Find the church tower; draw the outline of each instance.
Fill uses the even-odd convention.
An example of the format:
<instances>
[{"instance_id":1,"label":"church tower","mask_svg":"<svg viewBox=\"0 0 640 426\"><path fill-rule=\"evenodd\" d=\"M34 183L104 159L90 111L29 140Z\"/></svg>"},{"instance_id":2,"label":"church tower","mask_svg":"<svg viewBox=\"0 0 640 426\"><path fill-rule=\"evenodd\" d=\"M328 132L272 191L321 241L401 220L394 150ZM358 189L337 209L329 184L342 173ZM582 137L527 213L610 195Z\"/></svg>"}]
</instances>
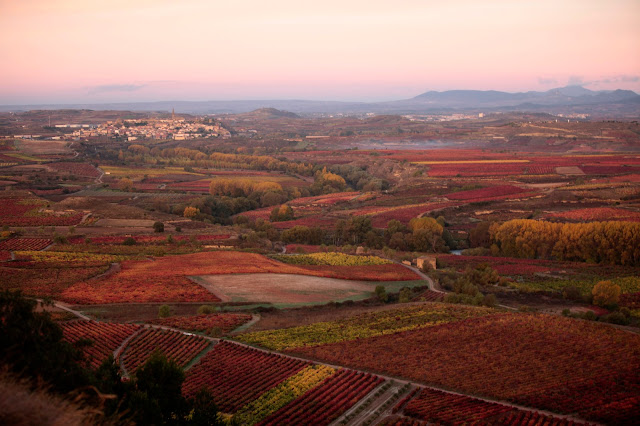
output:
<instances>
[{"instance_id":1,"label":"church tower","mask_svg":"<svg viewBox=\"0 0 640 426\"><path fill-rule=\"evenodd\" d=\"M175 110L176 109L172 108L172 121L175 121Z\"/></svg>"}]
</instances>

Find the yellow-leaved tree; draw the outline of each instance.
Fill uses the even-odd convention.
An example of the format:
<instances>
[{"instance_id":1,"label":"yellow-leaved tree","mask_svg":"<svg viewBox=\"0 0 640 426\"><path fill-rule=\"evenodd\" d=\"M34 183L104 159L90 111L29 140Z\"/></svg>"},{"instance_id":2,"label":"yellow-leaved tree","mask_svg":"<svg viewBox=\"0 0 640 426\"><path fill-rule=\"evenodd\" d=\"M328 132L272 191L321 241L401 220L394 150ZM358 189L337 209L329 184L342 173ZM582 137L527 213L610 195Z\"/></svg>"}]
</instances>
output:
<instances>
[{"instance_id":1,"label":"yellow-leaved tree","mask_svg":"<svg viewBox=\"0 0 640 426\"><path fill-rule=\"evenodd\" d=\"M593 300L593 304L600 306L610 306L618 303L620 298L621 290L620 286L615 284L608 280L604 281L601 281L596 284L592 290Z\"/></svg>"},{"instance_id":2,"label":"yellow-leaved tree","mask_svg":"<svg viewBox=\"0 0 640 426\"><path fill-rule=\"evenodd\" d=\"M190 206L189 206L184 209L183 216L186 218L193 218L197 216L200 212L198 208Z\"/></svg>"}]
</instances>

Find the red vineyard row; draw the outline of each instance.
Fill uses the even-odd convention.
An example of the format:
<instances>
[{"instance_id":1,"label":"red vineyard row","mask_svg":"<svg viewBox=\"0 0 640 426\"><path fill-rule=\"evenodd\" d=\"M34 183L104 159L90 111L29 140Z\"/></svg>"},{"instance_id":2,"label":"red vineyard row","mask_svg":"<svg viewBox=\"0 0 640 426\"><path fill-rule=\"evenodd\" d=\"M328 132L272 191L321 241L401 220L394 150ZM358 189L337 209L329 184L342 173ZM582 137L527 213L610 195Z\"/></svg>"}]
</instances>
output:
<instances>
[{"instance_id":1,"label":"red vineyard row","mask_svg":"<svg viewBox=\"0 0 640 426\"><path fill-rule=\"evenodd\" d=\"M101 174L96 168L89 164L85 163L63 162L58 162L56 163L50 163L46 166L59 172L66 172L74 175L75 176L96 178Z\"/></svg>"},{"instance_id":2,"label":"red vineyard row","mask_svg":"<svg viewBox=\"0 0 640 426\"><path fill-rule=\"evenodd\" d=\"M92 340L92 344L83 348L84 353L88 363L92 368L96 368L123 343L125 339L140 329L140 325L109 323L79 320L77 321L72 321L62 324L64 339L71 343L75 343L82 339Z\"/></svg>"},{"instance_id":3,"label":"red vineyard row","mask_svg":"<svg viewBox=\"0 0 640 426\"><path fill-rule=\"evenodd\" d=\"M407 225L411 219L421 216L423 214L431 211L443 209L449 207L457 206L460 203L448 202L446 203L437 203L426 205L413 206L385 211L371 216L372 226L378 228L386 228L389 221L395 219Z\"/></svg>"},{"instance_id":4,"label":"red vineyard row","mask_svg":"<svg viewBox=\"0 0 640 426\"><path fill-rule=\"evenodd\" d=\"M578 413L578 417L608 423L614 420L640 418L640 405L634 403L640 399L640 372L636 366L640 364L639 336L598 324L536 314L518 315L501 313L482 317L384 336L361 339L356 342L340 342L318 346L292 349L291 352L348 366L375 371L458 390L465 393L477 394L563 414ZM424 359L429 359L429 368L425 368Z\"/></svg>"},{"instance_id":5,"label":"red vineyard row","mask_svg":"<svg viewBox=\"0 0 640 426\"><path fill-rule=\"evenodd\" d=\"M36 251L41 250L45 248L53 243L53 241L49 239L35 238L13 238L0 242L0 250L15 250Z\"/></svg>"},{"instance_id":6,"label":"red vineyard row","mask_svg":"<svg viewBox=\"0 0 640 426\"><path fill-rule=\"evenodd\" d=\"M570 425L581 424L569 420L545 416L538 413L521 410L502 404L485 401L462 395L457 395L430 389L422 389L418 396L409 401L404 408L404 414L411 418L432 423L457 424L528 424L533 418L546 420L544 424L563 425Z\"/></svg>"},{"instance_id":7,"label":"red vineyard row","mask_svg":"<svg viewBox=\"0 0 640 426\"><path fill-rule=\"evenodd\" d=\"M131 374L148 359L155 350L159 350L168 358L173 360L182 367L186 366L189 362L210 345L210 341L200 336L188 335L182 333L154 328L150 328L145 330L128 344L121 357L126 370Z\"/></svg>"},{"instance_id":8,"label":"red vineyard row","mask_svg":"<svg viewBox=\"0 0 640 426\"><path fill-rule=\"evenodd\" d=\"M445 196L451 200L470 200L481 199L491 197L500 197L525 192L524 189L511 185L498 185L500 186L495 186L471 190L450 193Z\"/></svg>"},{"instance_id":9,"label":"red vineyard row","mask_svg":"<svg viewBox=\"0 0 640 426\"><path fill-rule=\"evenodd\" d=\"M288 404L261 422L260 425L278 425L282 424L293 425L328 425L349 409L368 394L377 386L383 382L382 378L370 374L341 369L331 376L327 378L324 382Z\"/></svg>"},{"instance_id":10,"label":"red vineyard row","mask_svg":"<svg viewBox=\"0 0 640 426\"><path fill-rule=\"evenodd\" d=\"M202 332L217 328L223 333L228 333L241 325L251 320L252 316L248 314L242 314L227 313L223 314L207 314L192 316L179 316L153 320L151 323L161 325L177 328L185 330Z\"/></svg>"},{"instance_id":11,"label":"red vineyard row","mask_svg":"<svg viewBox=\"0 0 640 426\"><path fill-rule=\"evenodd\" d=\"M640 291L635 293L630 293L622 294L620 298L620 305L632 309L640 309Z\"/></svg>"},{"instance_id":12,"label":"red vineyard row","mask_svg":"<svg viewBox=\"0 0 640 426\"><path fill-rule=\"evenodd\" d=\"M256 399L266 391L276 386L311 363L269 353L227 342L221 342L210 351L194 366L187 373L186 379L183 385L183 394L187 397L193 397L198 390L204 387L210 391L216 404L221 411L228 413L233 413L248 403Z\"/></svg>"},{"instance_id":13,"label":"red vineyard row","mask_svg":"<svg viewBox=\"0 0 640 426\"><path fill-rule=\"evenodd\" d=\"M628 221L640 221L640 212L620 208L604 207L597 208L589 208L550 213L549 216L552 217L570 220L587 221L611 221L615 220Z\"/></svg>"},{"instance_id":14,"label":"red vineyard row","mask_svg":"<svg viewBox=\"0 0 640 426\"><path fill-rule=\"evenodd\" d=\"M416 301L425 301L438 302L443 300L444 298L444 293L437 292L432 290L427 290L414 297L413 300Z\"/></svg>"}]
</instances>

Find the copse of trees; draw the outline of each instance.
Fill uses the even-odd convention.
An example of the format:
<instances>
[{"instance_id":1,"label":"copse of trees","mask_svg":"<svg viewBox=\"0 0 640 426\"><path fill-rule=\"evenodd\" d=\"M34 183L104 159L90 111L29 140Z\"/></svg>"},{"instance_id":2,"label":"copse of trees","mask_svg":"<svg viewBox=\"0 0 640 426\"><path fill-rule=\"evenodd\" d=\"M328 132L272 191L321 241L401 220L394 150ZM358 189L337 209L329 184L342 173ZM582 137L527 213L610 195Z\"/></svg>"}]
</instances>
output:
<instances>
[{"instance_id":1,"label":"copse of trees","mask_svg":"<svg viewBox=\"0 0 640 426\"><path fill-rule=\"evenodd\" d=\"M609 307L617 305L620 299L621 291L621 287L617 285L612 282L607 280L598 282L592 289L593 303L598 306Z\"/></svg>"},{"instance_id":2,"label":"copse of trees","mask_svg":"<svg viewBox=\"0 0 640 426\"><path fill-rule=\"evenodd\" d=\"M445 246L445 243L442 237L445 228L435 219L430 217L424 217L422 218L415 218L410 220L409 227L413 234L413 245L416 251L432 252L443 251Z\"/></svg>"},{"instance_id":3,"label":"copse of trees","mask_svg":"<svg viewBox=\"0 0 640 426\"><path fill-rule=\"evenodd\" d=\"M396 220L390 220L384 233L385 244L391 249L403 251L440 252L446 252L455 247L455 242L445 227L445 220L442 216L436 219L429 217L415 218L410 221L408 227Z\"/></svg>"},{"instance_id":4,"label":"copse of trees","mask_svg":"<svg viewBox=\"0 0 640 426\"><path fill-rule=\"evenodd\" d=\"M258 202L261 206L268 207L288 201L290 197L283 189L281 185L275 182L257 182L247 179L226 179L222 178L213 180L210 185L209 191L211 195L218 196L227 196L237 198L245 197Z\"/></svg>"},{"instance_id":5,"label":"copse of trees","mask_svg":"<svg viewBox=\"0 0 640 426\"><path fill-rule=\"evenodd\" d=\"M275 182L256 182L249 179L233 179L219 178L211 181L209 189L209 193L212 195L239 197L246 197L256 192L263 194L267 192L283 193L283 189L281 185Z\"/></svg>"},{"instance_id":6,"label":"copse of trees","mask_svg":"<svg viewBox=\"0 0 640 426\"><path fill-rule=\"evenodd\" d=\"M313 175L314 167L310 164L283 160L264 155L250 155L215 152L208 154L199 150L181 147L161 149L157 147L150 148L139 144L131 144L126 151L120 150L117 155L118 160L125 163L132 162L156 165L184 166L214 168L252 170L281 171L287 173L309 176ZM107 153L106 157L115 157L115 151L111 154Z\"/></svg>"},{"instance_id":7,"label":"copse of trees","mask_svg":"<svg viewBox=\"0 0 640 426\"><path fill-rule=\"evenodd\" d=\"M289 205L283 204L284 205L274 207L270 215L270 219L272 222L294 220L294 214L293 210Z\"/></svg>"},{"instance_id":8,"label":"copse of trees","mask_svg":"<svg viewBox=\"0 0 640 426\"><path fill-rule=\"evenodd\" d=\"M183 212L183 216L186 218L195 218L200 212L198 208L191 206L189 206L185 208Z\"/></svg>"},{"instance_id":9,"label":"copse of trees","mask_svg":"<svg viewBox=\"0 0 640 426\"><path fill-rule=\"evenodd\" d=\"M319 245L324 243L325 233L321 228L315 227L310 227L298 225L282 232L280 236L283 242L291 243Z\"/></svg>"},{"instance_id":10,"label":"copse of trees","mask_svg":"<svg viewBox=\"0 0 640 426\"><path fill-rule=\"evenodd\" d=\"M237 197L237 198L222 196L207 196L190 201L190 205L200 211L193 218L197 220L206 221L213 223L227 224L231 224L231 216L250 210L254 210L260 206L259 202L254 199L245 197Z\"/></svg>"},{"instance_id":11,"label":"copse of trees","mask_svg":"<svg viewBox=\"0 0 640 426\"><path fill-rule=\"evenodd\" d=\"M333 165L328 170L333 173L342 176L348 185L355 189L365 191L379 191L389 189L389 181L375 177L368 173L367 169L351 165Z\"/></svg>"},{"instance_id":12,"label":"copse of trees","mask_svg":"<svg viewBox=\"0 0 640 426\"><path fill-rule=\"evenodd\" d=\"M321 170L318 170L315 175L315 181L311 188L311 192L315 194L325 194L344 191L347 187L345 179L339 175L329 172L326 167Z\"/></svg>"},{"instance_id":13,"label":"copse of trees","mask_svg":"<svg viewBox=\"0 0 640 426\"><path fill-rule=\"evenodd\" d=\"M132 180L126 177L124 177L119 180L117 184L118 189L122 191L128 192L132 190L134 185Z\"/></svg>"},{"instance_id":14,"label":"copse of trees","mask_svg":"<svg viewBox=\"0 0 640 426\"><path fill-rule=\"evenodd\" d=\"M640 223L632 222L622 222L558 223L523 219L509 221L502 224L491 225L490 232L493 253L511 257L554 259L564 261L578 261L616 265L635 266L640 265Z\"/></svg>"},{"instance_id":15,"label":"copse of trees","mask_svg":"<svg viewBox=\"0 0 640 426\"><path fill-rule=\"evenodd\" d=\"M455 303L475 305L495 306L498 300L494 294L483 294L482 291L501 282L499 274L492 268L488 264L484 263L476 266L475 268L467 268L462 275L454 271L433 271L434 276L444 288L453 291L445 296L445 301L449 303Z\"/></svg>"},{"instance_id":16,"label":"copse of trees","mask_svg":"<svg viewBox=\"0 0 640 426\"><path fill-rule=\"evenodd\" d=\"M469 232L469 244L471 248L479 248L477 247L489 248L491 244L490 228L492 224L491 222L480 222L476 227Z\"/></svg>"},{"instance_id":17,"label":"copse of trees","mask_svg":"<svg viewBox=\"0 0 640 426\"><path fill-rule=\"evenodd\" d=\"M366 216L355 216L350 218L347 220L339 220L336 222L335 233L335 244L340 245L344 243L353 244L353 245L362 243L375 232L372 226L370 218Z\"/></svg>"}]
</instances>

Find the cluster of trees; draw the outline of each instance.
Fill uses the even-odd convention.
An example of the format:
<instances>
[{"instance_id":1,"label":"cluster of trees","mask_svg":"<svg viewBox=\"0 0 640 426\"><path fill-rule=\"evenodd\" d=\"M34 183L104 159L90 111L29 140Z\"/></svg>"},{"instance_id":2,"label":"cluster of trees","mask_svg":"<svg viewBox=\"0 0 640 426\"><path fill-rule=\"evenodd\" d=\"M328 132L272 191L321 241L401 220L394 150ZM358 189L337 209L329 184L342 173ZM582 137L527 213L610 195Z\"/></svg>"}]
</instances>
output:
<instances>
[{"instance_id":1,"label":"cluster of trees","mask_svg":"<svg viewBox=\"0 0 640 426\"><path fill-rule=\"evenodd\" d=\"M598 306L609 307L617 305L620 299L621 291L621 287L610 281L606 280L607 281L600 281L593 287L592 292L593 303Z\"/></svg>"},{"instance_id":2,"label":"cluster of trees","mask_svg":"<svg viewBox=\"0 0 640 426\"><path fill-rule=\"evenodd\" d=\"M326 167L321 170L318 170L315 174L315 178L314 183L311 188L311 192L315 195L325 194L344 191L347 187L346 180L339 175L327 171Z\"/></svg>"},{"instance_id":3,"label":"cluster of trees","mask_svg":"<svg viewBox=\"0 0 640 426\"><path fill-rule=\"evenodd\" d=\"M258 170L279 171L307 176L312 176L314 167L310 164L287 161L284 159L278 159L268 156L264 156L235 154L213 153L209 156L209 160L214 163L214 167L235 168ZM232 167L228 167L224 165L230 163L235 165Z\"/></svg>"},{"instance_id":4,"label":"cluster of trees","mask_svg":"<svg viewBox=\"0 0 640 426\"><path fill-rule=\"evenodd\" d=\"M133 182L130 178L124 177L120 179L119 179L117 184L117 188L122 191L127 192L131 192L134 188L134 184Z\"/></svg>"},{"instance_id":5,"label":"cluster of trees","mask_svg":"<svg viewBox=\"0 0 640 426\"><path fill-rule=\"evenodd\" d=\"M456 247L455 242L446 227L446 220L441 216L436 219L429 217L415 218L410 221L408 227L396 220L391 220L388 224L385 234L387 245L392 249L404 251L410 250L424 252L446 252Z\"/></svg>"},{"instance_id":6,"label":"cluster of trees","mask_svg":"<svg viewBox=\"0 0 640 426\"><path fill-rule=\"evenodd\" d=\"M326 244L328 235L326 230L318 227L311 227L298 225L281 232L280 238L283 242L290 243L306 244L317 245Z\"/></svg>"},{"instance_id":7,"label":"cluster of trees","mask_svg":"<svg viewBox=\"0 0 640 426\"><path fill-rule=\"evenodd\" d=\"M368 216L356 216L345 220L338 220L333 230L298 225L282 232L280 238L286 243L341 245L357 245L362 244L374 249L381 249L385 246L395 250L406 251L433 252L447 252L450 248L454 248L454 242L446 228L444 218L440 217L436 219L429 217L413 219L408 227L396 220L391 220L385 230L374 229Z\"/></svg>"},{"instance_id":8,"label":"cluster of trees","mask_svg":"<svg viewBox=\"0 0 640 426\"><path fill-rule=\"evenodd\" d=\"M573 313L570 309L564 309L562 315L594 321L599 321L622 325L627 325L635 321L631 311L626 307L619 308L619 303L622 290L620 286L609 280L599 281L592 289L591 294L587 297L583 297L577 288L569 286L563 290L563 297L566 299L578 300L583 299L585 302L604 307L612 312L602 315L597 315L591 310Z\"/></svg>"},{"instance_id":9,"label":"cluster of trees","mask_svg":"<svg viewBox=\"0 0 640 426\"><path fill-rule=\"evenodd\" d=\"M36 312L37 302L23 297L19 292L0 292L0 362L11 372L21 379L26 379L34 389L41 388L43 384L52 392L64 397L70 396L92 408L91 412L101 412L102 421L106 423L168 424L183 425L220 425L218 411L209 392L202 390L193 399L187 400L182 396L181 389L185 377L183 369L160 353L154 353L146 363L140 367L129 381L122 381L118 364L110 357L95 371L86 368L81 347L92 344L89 340L81 341L74 345L64 341L61 328L52 320L47 312ZM93 418L92 422L100 423L100 419Z\"/></svg>"},{"instance_id":10,"label":"cluster of trees","mask_svg":"<svg viewBox=\"0 0 640 426\"><path fill-rule=\"evenodd\" d=\"M270 221L273 222L293 220L294 218L294 213L293 208L285 204L278 206L274 207L270 215Z\"/></svg>"},{"instance_id":11,"label":"cluster of trees","mask_svg":"<svg viewBox=\"0 0 640 426\"><path fill-rule=\"evenodd\" d=\"M532 258L553 258L564 261L578 261L619 265L636 266L640 265L640 223L629 222L554 223L550 222L523 219L508 221L502 224L495 224L490 227L491 249L493 253L511 257Z\"/></svg>"},{"instance_id":12,"label":"cluster of trees","mask_svg":"<svg viewBox=\"0 0 640 426\"><path fill-rule=\"evenodd\" d=\"M209 186L209 194L214 195L225 195L231 197L241 197L258 196L263 197L269 193L279 195L279 196L270 198L281 200L283 198L288 199L279 183L275 182L256 182L249 179L229 179L222 178L212 180Z\"/></svg>"},{"instance_id":13,"label":"cluster of trees","mask_svg":"<svg viewBox=\"0 0 640 426\"><path fill-rule=\"evenodd\" d=\"M474 268L467 268L463 274L459 274L453 271L436 271L432 272L433 276L439 281L443 288L453 292L446 295L445 301L449 303L458 303L474 305L494 306L498 303L495 294L483 294L481 290L491 286L505 284L497 272L487 264L483 263L478 265Z\"/></svg>"},{"instance_id":14,"label":"cluster of trees","mask_svg":"<svg viewBox=\"0 0 640 426\"><path fill-rule=\"evenodd\" d=\"M334 165L329 168L330 172L337 174L343 177L349 186L355 189L367 192L368 191L379 191L389 189L389 182L383 179L380 179L369 174L366 169L351 165Z\"/></svg>"},{"instance_id":15,"label":"cluster of trees","mask_svg":"<svg viewBox=\"0 0 640 426\"><path fill-rule=\"evenodd\" d=\"M208 154L199 150L180 147L162 149L158 147L150 148L140 144L132 144L127 149L118 151L118 160L124 162L131 162L158 165L167 165L212 168L255 170L277 171L308 176L313 176L314 166L306 163L294 162L263 155L250 155L215 152Z\"/></svg>"},{"instance_id":16,"label":"cluster of trees","mask_svg":"<svg viewBox=\"0 0 640 426\"><path fill-rule=\"evenodd\" d=\"M231 216L247 211L257 209L261 204L261 194L256 193L247 197L239 197L235 198L226 196L209 196L203 197L190 201L189 206L195 209L196 213L190 218L198 220L227 225L232 224ZM179 213L182 209L183 215L186 207L176 205L177 211L172 213ZM193 210L188 211L193 213Z\"/></svg>"}]
</instances>

